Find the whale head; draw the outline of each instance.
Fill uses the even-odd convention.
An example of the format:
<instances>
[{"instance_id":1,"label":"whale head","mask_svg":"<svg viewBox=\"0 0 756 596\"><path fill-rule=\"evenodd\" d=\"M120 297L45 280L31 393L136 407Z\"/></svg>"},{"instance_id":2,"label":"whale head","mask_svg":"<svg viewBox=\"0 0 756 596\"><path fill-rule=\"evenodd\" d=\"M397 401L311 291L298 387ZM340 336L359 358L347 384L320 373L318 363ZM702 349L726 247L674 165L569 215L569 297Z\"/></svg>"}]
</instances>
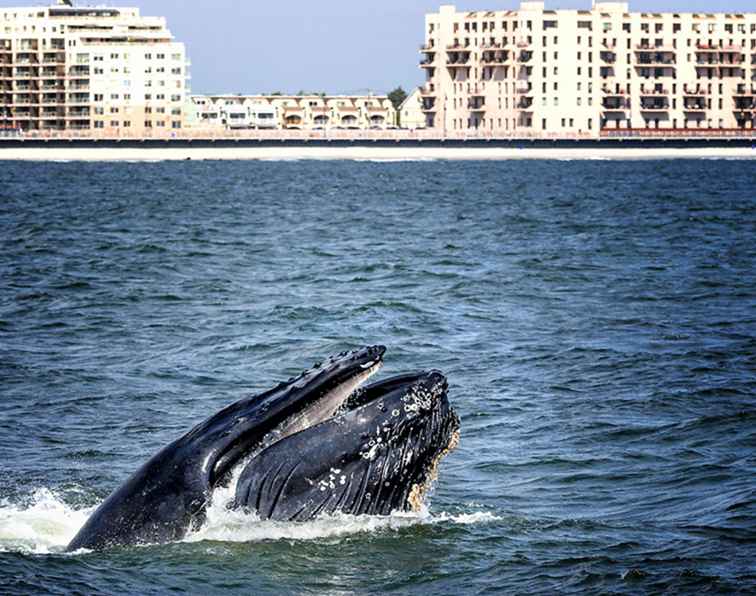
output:
<instances>
[{"instance_id":1,"label":"whale head","mask_svg":"<svg viewBox=\"0 0 756 596\"><path fill-rule=\"evenodd\" d=\"M303 430L270 446L248 461L237 485L234 507L257 513L260 518L284 521L305 521L321 515L339 513L354 515L387 515L396 511L417 511L421 506L428 489L435 477L440 459L457 445L459 437L459 419L450 406L447 396L447 381L441 373L432 371L392 378L355 392L332 418Z\"/></svg>"},{"instance_id":2,"label":"whale head","mask_svg":"<svg viewBox=\"0 0 756 596\"><path fill-rule=\"evenodd\" d=\"M204 523L206 509L215 488L229 482L232 470L265 449L303 430L331 418L354 391L380 369L385 351L384 346L373 346L339 354L266 392L243 399L225 408L158 452L95 510L69 546L69 550L87 549L97 550L124 545L164 543L180 539L191 529Z\"/></svg>"}]
</instances>

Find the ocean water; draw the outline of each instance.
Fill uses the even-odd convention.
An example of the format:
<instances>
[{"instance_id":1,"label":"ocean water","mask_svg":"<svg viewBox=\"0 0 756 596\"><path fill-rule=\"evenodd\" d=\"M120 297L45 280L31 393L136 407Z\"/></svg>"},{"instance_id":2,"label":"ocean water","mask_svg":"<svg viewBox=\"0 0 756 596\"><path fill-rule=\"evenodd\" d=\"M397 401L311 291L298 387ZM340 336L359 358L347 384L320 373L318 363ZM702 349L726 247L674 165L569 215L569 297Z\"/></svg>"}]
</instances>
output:
<instances>
[{"instance_id":1,"label":"ocean water","mask_svg":"<svg viewBox=\"0 0 756 596\"><path fill-rule=\"evenodd\" d=\"M756 166L753 162L701 160L653 162L332 162L0 163L0 593L126 593L353 594L755 593L756 589ZM389 346L383 375L434 366L449 375L451 399L462 419L462 444L442 464L440 478L425 512L384 518L327 518L304 524L264 523L213 504L206 526L180 543L68 555L61 551L97 505L151 454L224 405L287 378L332 353L374 342Z\"/></svg>"}]
</instances>

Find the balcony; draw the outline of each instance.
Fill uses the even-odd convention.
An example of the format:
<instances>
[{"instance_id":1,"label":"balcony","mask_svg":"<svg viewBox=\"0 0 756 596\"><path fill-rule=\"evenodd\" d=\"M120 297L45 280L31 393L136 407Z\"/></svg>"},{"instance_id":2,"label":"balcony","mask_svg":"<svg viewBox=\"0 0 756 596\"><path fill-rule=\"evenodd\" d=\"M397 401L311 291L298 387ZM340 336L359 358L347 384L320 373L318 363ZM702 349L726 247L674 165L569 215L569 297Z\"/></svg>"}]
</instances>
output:
<instances>
[{"instance_id":1,"label":"balcony","mask_svg":"<svg viewBox=\"0 0 756 596\"><path fill-rule=\"evenodd\" d=\"M641 112L665 112L669 111L669 101L665 99L657 99L650 101L643 98L641 100Z\"/></svg>"},{"instance_id":2,"label":"balcony","mask_svg":"<svg viewBox=\"0 0 756 596\"><path fill-rule=\"evenodd\" d=\"M532 111L533 101L533 97L521 97L516 104L516 108L519 110Z\"/></svg>"},{"instance_id":3,"label":"balcony","mask_svg":"<svg viewBox=\"0 0 756 596\"><path fill-rule=\"evenodd\" d=\"M517 62L520 63L526 63L530 61L532 59L533 53L532 51L521 51L517 56Z\"/></svg>"},{"instance_id":4,"label":"balcony","mask_svg":"<svg viewBox=\"0 0 756 596\"><path fill-rule=\"evenodd\" d=\"M497 51L489 50L488 51L484 51L481 57L481 63L485 66L489 66L493 67L498 66L507 66L509 63L509 52L506 50Z\"/></svg>"},{"instance_id":5,"label":"balcony","mask_svg":"<svg viewBox=\"0 0 756 596\"><path fill-rule=\"evenodd\" d=\"M446 48L447 52L461 52L469 54L471 50L469 44L463 45L458 42L453 42L455 43L449 44Z\"/></svg>"},{"instance_id":6,"label":"balcony","mask_svg":"<svg viewBox=\"0 0 756 596\"><path fill-rule=\"evenodd\" d=\"M43 58L41 63L45 65L60 65L65 64L66 60L65 59L65 55L46 54Z\"/></svg>"},{"instance_id":7,"label":"balcony","mask_svg":"<svg viewBox=\"0 0 756 596\"><path fill-rule=\"evenodd\" d=\"M450 56L447 60L446 65L449 68L470 68L470 52L463 52L461 53L455 53Z\"/></svg>"},{"instance_id":8,"label":"balcony","mask_svg":"<svg viewBox=\"0 0 756 596\"><path fill-rule=\"evenodd\" d=\"M485 100L483 99L478 101L472 100L468 102L468 108L470 112L477 113L486 112L485 104Z\"/></svg>"},{"instance_id":9,"label":"balcony","mask_svg":"<svg viewBox=\"0 0 756 596\"><path fill-rule=\"evenodd\" d=\"M670 54L674 54L677 50L672 46L665 46L663 45L653 46L649 44L645 44L637 44L635 48L635 53L649 53Z\"/></svg>"},{"instance_id":10,"label":"balcony","mask_svg":"<svg viewBox=\"0 0 756 596\"><path fill-rule=\"evenodd\" d=\"M705 100L701 99L697 99L688 97L684 99L683 112L705 112L707 108L707 104Z\"/></svg>"},{"instance_id":11,"label":"balcony","mask_svg":"<svg viewBox=\"0 0 756 596\"><path fill-rule=\"evenodd\" d=\"M626 94L623 90L617 89L612 89L609 87L603 86L602 91L603 95L608 98L611 97L622 97Z\"/></svg>"},{"instance_id":12,"label":"balcony","mask_svg":"<svg viewBox=\"0 0 756 596\"><path fill-rule=\"evenodd\" d=\"M431 96L435 95L435 85L430 82L429 84L418 87L421 96Z\"/></svg>"},{"instance_id":13,"label":"balcony","mask_svg":"<svg viewBox=\"0 0 756 596\"><path fill-rule=\"evenodd\" d=\"M516 85L515 90L517 94L524 95L532 95L532 86L528 83L524 81L519 81Z\"/></svg>"},{"instance_id":14,"label":"balcony","mask_svg":"<svg viewBox=\"0 0 756 596\"><path fill-rule=\"evenodd\" d=\"M86 95L73 95L69 96L68 101L68 105L87 105L91 102L88 94Z\"/></svg>"},{"instance_id":15,"label":"balcony","mask_svg":"<svg viewBox=\"0 0 756 596\"><path fill-rule=\"evenodd\" d=\"M424 45L420 45L419 51L422 53L431 53L435 54L436 53L436 49L434 45L432 44L422 44Z\"/></svg>"},{"instance_id":16,"label":"balcony","mask_svg":"<svg viewBox=\"0 0 756 596\"><path fill-rule=\"evenodd\" d=\"M733 99L734 107L734 111L753 111L756 103L752 97L737 97Z\"/></svg>"},{"instance_id":17,"label":"balcony","mask_svg":"<svg viewBox=\"0 0 756 596\"><path fill-rule=\"evenodd\" d=\"M436 112L436 97L424 97L422 101L421 110L424 112Z\"/></svg>"},{"instance_id":18,"label":"balcony","mask_svg":"<svg viewBox=\"0 0 756 596\"><path fill-rule=\"evenodd\" d=\"M635 64L635 68L653 68L676 69L676 64L674 58L666 58L661 55L655 55L657 56L643 57L638 59Z\"/></svg>"},{"instance_id":19,"label":"balcony","mask_svg":"<svg viewBox=\"0 0 756 596\"><path fill-rule=\"evenodd\" d=\"M641 88L640 93L640 97L647 97L666 96L670 93L666 88L660 87L656 88L652 89Z\"/></svg>"},{"instance_id":20,"label":"balcony","mask_svg":"<svg viewBox=\"0 0 756 596\"><path fill-rule=\"evenodd\" d=\"M702 88L698 87L696 89L692 89L685 86L683 92L683 97L700 97L708 95L708 92Z\"/></svg>"},{"instance_id":21,"label":"balcony","mask_svg":"<svg viewBox=\"0 0 756 596\"><path fill-rule=\"evenodd\" d=\"M606 111L623 111L629 107L628 102L625 98L621 97L603 97L602 105Z\"/></svg>"},{"instance_id":22,"label":"balcony","mask_svg":"<svg viewBox=\"0 0 756 596\"><path fill-rule=\"evenodd\" d=\"M616 63L616 53L612 51L602 51L600 54L600 59L604 62L612 64Z\"/></svg>"},{"instance_id":23,"label":"balcony","mask_svg":"<svg viewBox=\"0 0 756 596\"><path fill-rule=\"evenodd\" d=\"M427 59L423 60L419 63L421 68L426 68L430 69L435 68L435 59L433 58L429 58Z\"/></svg>"}]
</instances>

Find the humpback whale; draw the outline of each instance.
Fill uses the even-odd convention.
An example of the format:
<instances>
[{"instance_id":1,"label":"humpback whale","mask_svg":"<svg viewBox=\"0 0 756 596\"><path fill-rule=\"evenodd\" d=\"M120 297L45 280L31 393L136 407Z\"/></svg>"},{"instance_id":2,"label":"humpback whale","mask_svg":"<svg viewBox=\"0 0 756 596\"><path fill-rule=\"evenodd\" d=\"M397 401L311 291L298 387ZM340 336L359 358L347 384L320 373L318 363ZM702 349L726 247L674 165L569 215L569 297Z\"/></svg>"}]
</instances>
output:
<instances>
[{"instance_id":1,"label":"humpback whale","mask_svg":"<svg viewBox=\"0 0 756 596\"><path fill-rule=\"evenodd\" d=\"M458 444L460 421L448 402L446 377L437 371L408 374L365 385L383 364L384 346L374 346L339 354L264 393L242 399L215 414L157 453L119 487L97 508L68 546L68 550L101 550L121 546L175 542L202 525L214 490L238 478L232 507L257 514L261 519L304 521L332 513L386 515L393 512L418 510L436 474L440 460Z\"/></svg>"}]
</instances>

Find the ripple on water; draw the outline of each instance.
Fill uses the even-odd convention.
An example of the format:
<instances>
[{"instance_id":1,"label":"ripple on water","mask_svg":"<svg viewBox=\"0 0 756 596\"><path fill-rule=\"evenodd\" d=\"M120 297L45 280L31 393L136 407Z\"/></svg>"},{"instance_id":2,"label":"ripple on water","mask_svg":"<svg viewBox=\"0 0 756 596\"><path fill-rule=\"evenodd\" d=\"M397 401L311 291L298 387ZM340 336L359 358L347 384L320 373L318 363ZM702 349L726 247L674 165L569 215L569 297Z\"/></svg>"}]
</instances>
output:
<instances>
[{"instance_id":1,"label":"ripple on water","mask_svg":"<svg viewBox=\"0 0 756 596\"><path fill-rule=\"evenodd\" d=\"M0 560L9 593L124 593L213 592L458 594L469 593L755 593L755 423L756 299L754 171L740 162L679 160L666 162L583 161L376 163L339 162L7 163L0 170L0 339L0 480ZM90 510L154 452L236 398L266 389L329 354L367 343L388 344L386 373L435 368L445 370L463 423L461 446L444 463L430 509L421 516L322 520L300 526L268 524L223 509L185 543L83 556L58 555Z\"/></svg>"}]
</instances>

